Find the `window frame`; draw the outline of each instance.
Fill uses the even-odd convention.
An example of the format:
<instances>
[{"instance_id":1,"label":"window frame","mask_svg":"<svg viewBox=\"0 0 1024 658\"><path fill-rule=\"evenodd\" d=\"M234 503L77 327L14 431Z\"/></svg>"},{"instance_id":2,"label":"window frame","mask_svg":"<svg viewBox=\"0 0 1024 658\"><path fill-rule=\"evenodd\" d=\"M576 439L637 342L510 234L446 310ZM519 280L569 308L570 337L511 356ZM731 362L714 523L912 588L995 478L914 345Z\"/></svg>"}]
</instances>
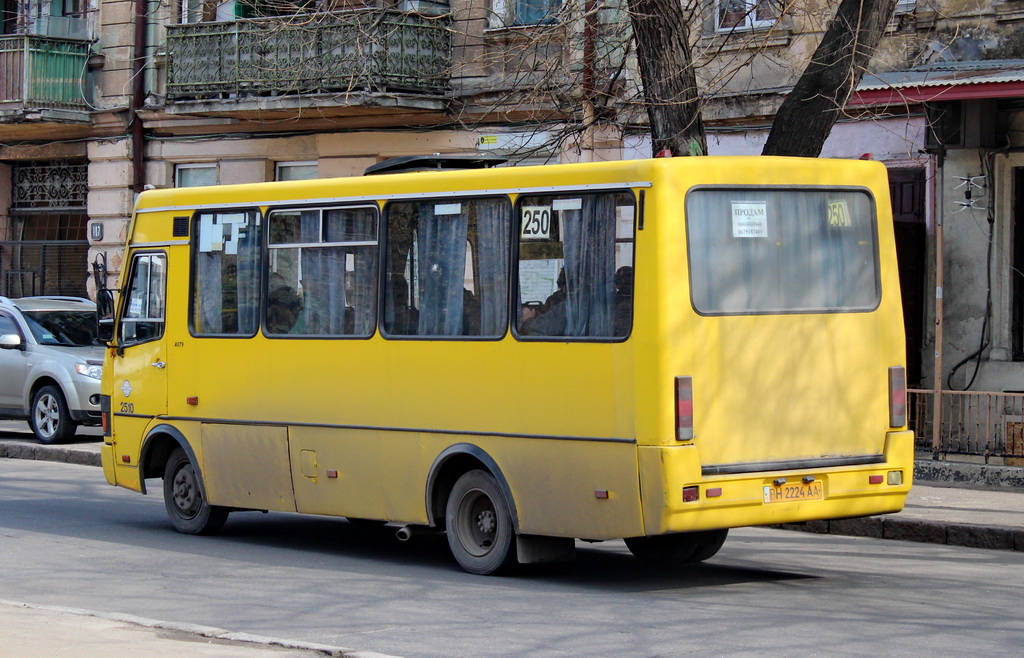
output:
<instances>
[{"instance_id":1,"label":"window frame","mask_svg":"<svg viewBox=\"0 0 1024 658\"><path fill-rule=\"evenodd\" d=\"M635 325L636 275L636 255L637 235L642 228L641 214L643 210L642 193L627 187L610 187L605 189L560 189L555 192L531 192L518 194L513 209L513 240L514 246L511 257L512 272L510 280L510 295L514 313L510 318L511 333L519 342L597 343L621 343L630 339ZM519 273L521 236L520 227L521 210L523 199L541 196L560 197L569 195L594 196L605 194L616 195L625 194L633 199L632 235L630 257L633 274L630 317L627 332L621 336L576 336L554 335L529 335L520 333L520 278ZM618 239L617 223L615 229L615 246L628 241Z\"/></svg>"},{"instance_id":2,"label":"window frame","mask_svg":"<svg viewBox=\"0 0 1024 658\"><path fill-rule=\"evenodd\" d=\"M716 0L713 5L713 17L715 32L721 34L727 34L735 32L745 32L769 29L777 24L782 16L782 8L777 0ZM742 6L738 11L743 11L742 24L723 25L722 17L729 13L725 7L734 4ZM762 2L772 5L775 10L775 15L769 19L756 19L758 7Z\"/></svg>"},{"instance_id":3,"label":"window frame","mask_svg":"<svg viewBox=\"0 0 1024 658\"><path fill-rule=\"evenodd\" d=\"M268 339L365 340L372 338L380 327L381 306L383 299L381 290L383 213L378 203L368 202L352 202L339 204L288 205L276 206L266 212L264 218L266 235L262 246L266 254L262 267L259 319L260 331ZM313 249L341 246L359 247L373 247L377 258L376 265L377 270L372 278L375 286L372 296L376 307L373 313L373 325L367 333L292 334L288 333L270 332L267 325L267 318L270 308L269 302L271 270L274 250L297 249L301 258L302 248ZM373 209L376 235L376 240L324 241L326 212L347 209ZM273 214L285 212L297 213L319 211L319 242L273 243L270 233Z\"/></svg>"},{"instance_id":4,"label":"window frame","mask_svg":"<svg viewBox=\"0 0 1024 658\"><path fill-rule=\"evenodd\" d=\"M187 322L190 336L205 338L244 339L251 338L259 334L263 302L260 295L266 273L265 261L266 257L265 215L261 208L253 206L205 208L195 210L189 218L189 283L187 317ZM239 214L252 212L258 225L259 243L257 250L257 266L258 276L255 284L257 288L257 321L252 332L223 333L197 332L195 323L197 282L199 272L198 261L200 233L199 228L200 217L205 214Z\"/></svg>"},{"instance_id":5,"label":"window frame","mask_svg":"<svg viewBox=\"0 0 1024 658\"><path fill-rule=\"evenodd\" d=\"M193 170L212 169L214 173L214 181L213 185L217 185L220 183L219 170L219 163L215 162L208 162L206 163L183 163L174 165L174 187L184 189L194 187L202 187L208 185L181 185L181 172L188 170Z\"/></svg>"},{"instance_id":6,"label":"window frame","mask_svg":"<svg viewBox=\"0 0 1024 658\"><path fill-rule=\"evenodd\" d=\"M167 291L168 275L167 268L169 259L165 250L140 250L132 253L131 258L127 283L122 299L117 330L117 347L123 349L162 339L166 329ZM152 260L156 255L163 260L163 288L160 298L160 316L152 316L148 314L149 302L147 306L147 315L140 317L128 317L134 285L139 268L140 261L145 258ZM125 337L125 328L127 324L139 324L141 323L159 324L159 333L142 340L132 340L128 342ZM152 276L153 270L151 265L147 275L147 288L145 297L148 302L152 292Z\"/></svg>"},{"instance_id":7,"label":"window frame","mask_svg":"<svg viewBox=\"0 0 1024 658\"><path fill-rule=\"evenodd\" d=\"M443 204L462 203L489 200L502 201L510 214L507 230L509 241L516 239L515 204L509 194L468 190L453 190L448 197L433 195L408 199L387 199L380 212L381 250L379 271L380 275L377 324L379 335L388 340L447 341L493 342L503 340L508 334L511 323L512 255L511 243L505 251L505 256L509 259L504 269L506 280L504 295L501 305L505 310L503 329L497 334L406 334L392 333L386 329L385 317L390 289L388 278L390 262L391 238L390 211L397 204ZM474 263L478 252L478 245L468 241L467 249L472 251ZM413 291L420 289L408 280L411 304ZM411 306L419 312L421 308Z\"/></svg>"},{"instance_id":8,"label":"window frame","mask_svg":"<svg viewBox=\"0 0 1024 658\"><path fill-rule=\"evenodd\" d=\"M687 297L691 309L698 315L704 317L741 317L795 315L828 315L852 313L871 313L879 309L882 299L882 284L878 200L872 190L866 187L854 185L837 186L789 185L696 185L686 190L683 202L686 260ZM694 258L693 237L691 231L690 200L693 192L717 192L768 193L789 192L825 192L861 193L870 200L870 215L873 256L874 299L872 305L855 307L749 310L708 310L699 308L694 296Z\"/></svg>"}]
</instances>

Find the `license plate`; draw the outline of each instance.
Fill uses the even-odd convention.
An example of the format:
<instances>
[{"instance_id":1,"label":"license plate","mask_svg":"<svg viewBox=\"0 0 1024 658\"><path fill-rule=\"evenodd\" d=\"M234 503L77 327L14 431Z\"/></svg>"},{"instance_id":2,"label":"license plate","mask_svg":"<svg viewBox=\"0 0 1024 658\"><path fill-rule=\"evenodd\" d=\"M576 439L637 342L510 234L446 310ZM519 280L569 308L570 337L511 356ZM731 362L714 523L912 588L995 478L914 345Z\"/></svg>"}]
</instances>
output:
<instances>
[{"instance_id":1,"label":"license plate","mask_svg":"<svg viewBox=\"0 0 1024 658\"><path fill-rule=\"evenodd\" d=\"M784 484L779 486L767 485L763 487L764 504L774 503L795 502L809 500L823 500L823 483L815 481L810 483L800 483Z\"/></svg>"}]
</instances>

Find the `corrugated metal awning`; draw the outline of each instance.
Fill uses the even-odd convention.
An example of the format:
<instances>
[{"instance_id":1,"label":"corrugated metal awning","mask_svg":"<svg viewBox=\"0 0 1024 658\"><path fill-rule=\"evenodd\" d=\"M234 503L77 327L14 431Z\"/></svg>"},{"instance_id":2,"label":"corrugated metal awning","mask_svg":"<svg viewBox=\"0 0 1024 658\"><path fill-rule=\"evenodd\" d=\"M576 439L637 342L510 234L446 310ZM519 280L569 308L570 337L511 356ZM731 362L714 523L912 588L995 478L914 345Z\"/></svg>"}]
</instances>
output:
<instances>
[{"instance_id":1,"label":"corrugated metal awning","mask_svg":"<svg viewBox=\"0 0 1024 658\"><path fill-rule=\"evenodd\" d=\"M1024 60L989 60L987 61L943 62L897 71L864 75L848 105L857 105L899 104L974 99L983 99L1024 97Z\"/></svg>"}]
</instances>

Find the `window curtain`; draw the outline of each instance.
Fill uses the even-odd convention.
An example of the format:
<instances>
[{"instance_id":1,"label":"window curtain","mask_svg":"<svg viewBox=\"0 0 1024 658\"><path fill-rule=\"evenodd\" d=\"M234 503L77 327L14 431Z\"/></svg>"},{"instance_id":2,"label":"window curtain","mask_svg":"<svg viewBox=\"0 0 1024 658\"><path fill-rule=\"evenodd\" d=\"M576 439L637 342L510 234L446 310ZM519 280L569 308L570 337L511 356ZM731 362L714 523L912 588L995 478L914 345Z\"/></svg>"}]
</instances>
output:
<instances>
[{"instance_id":1,"label":"window curtain","mask_svg":"<svg viewBox=\"0 0 1024 658\"><path fill-rule=\"evenodd\" d=\"M421 289L418 335L461 335L463 331L463 306L464 280L468 226L466 203L462 203L462 211L458 214L435 215L433 211L435 204L430 202L419 205L418 246L420 257L418 273Z\"/></svg>"},{"instance_id":2,"label":"window curtain","mask_svg":"<svg viewBox=\"0 0 1024 658\"><path fill-rule=\"evenodd\" d=\"M613 336L615 300L614 276L615 264L615 198L611 195L584 195L581 210L561 210L562 237L564 248L566 280L566 298L565 307L567 336Z\"/></svg>"},{"instance_id":3,"label":"window curtain","mask_svg":"<svg viewBox=\"0 0 1024 658\"><path fill-rule=\"evenodd\" d=\"M507 309L508 263L511 216L511 207L506 201L497 199L486 199L474 203L476 208L477 232L476 248L479 258L479 288L477 296L480 303L480 335L495 336L503 334L505 330Z\"/></svg>"}]
</instances>

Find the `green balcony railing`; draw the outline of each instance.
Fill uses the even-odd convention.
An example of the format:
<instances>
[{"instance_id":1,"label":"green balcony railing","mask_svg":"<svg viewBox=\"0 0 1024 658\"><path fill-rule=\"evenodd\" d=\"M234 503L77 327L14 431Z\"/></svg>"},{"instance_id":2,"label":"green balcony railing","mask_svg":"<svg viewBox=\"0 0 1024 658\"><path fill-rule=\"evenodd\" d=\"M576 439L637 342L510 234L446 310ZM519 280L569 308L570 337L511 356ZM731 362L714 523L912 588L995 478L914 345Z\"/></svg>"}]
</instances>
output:
<instances>
[{"instance_id":1,"label":"green balcony railing","mask_svg":"<svg viewBox=\"0 0 1024 658\"><path fill-rule=\"evenodd\" d=\"M167 96L170 100L394 90L430 93L443 92L448 86L451 43L449 19L377 9L167 26Z\"/></svg>"},{"instance_id":2,"label":"green balcony railing","mask_svg":"<svg viewBox=\"0 0 1024 658\"><path fill-rule=\"evenodd\" d=\"M90 48L89 42L29 35L0 35L0 109L46 109L85 110L88 106L84 92L84 84Z\"/></svg>"}]
</instances>

